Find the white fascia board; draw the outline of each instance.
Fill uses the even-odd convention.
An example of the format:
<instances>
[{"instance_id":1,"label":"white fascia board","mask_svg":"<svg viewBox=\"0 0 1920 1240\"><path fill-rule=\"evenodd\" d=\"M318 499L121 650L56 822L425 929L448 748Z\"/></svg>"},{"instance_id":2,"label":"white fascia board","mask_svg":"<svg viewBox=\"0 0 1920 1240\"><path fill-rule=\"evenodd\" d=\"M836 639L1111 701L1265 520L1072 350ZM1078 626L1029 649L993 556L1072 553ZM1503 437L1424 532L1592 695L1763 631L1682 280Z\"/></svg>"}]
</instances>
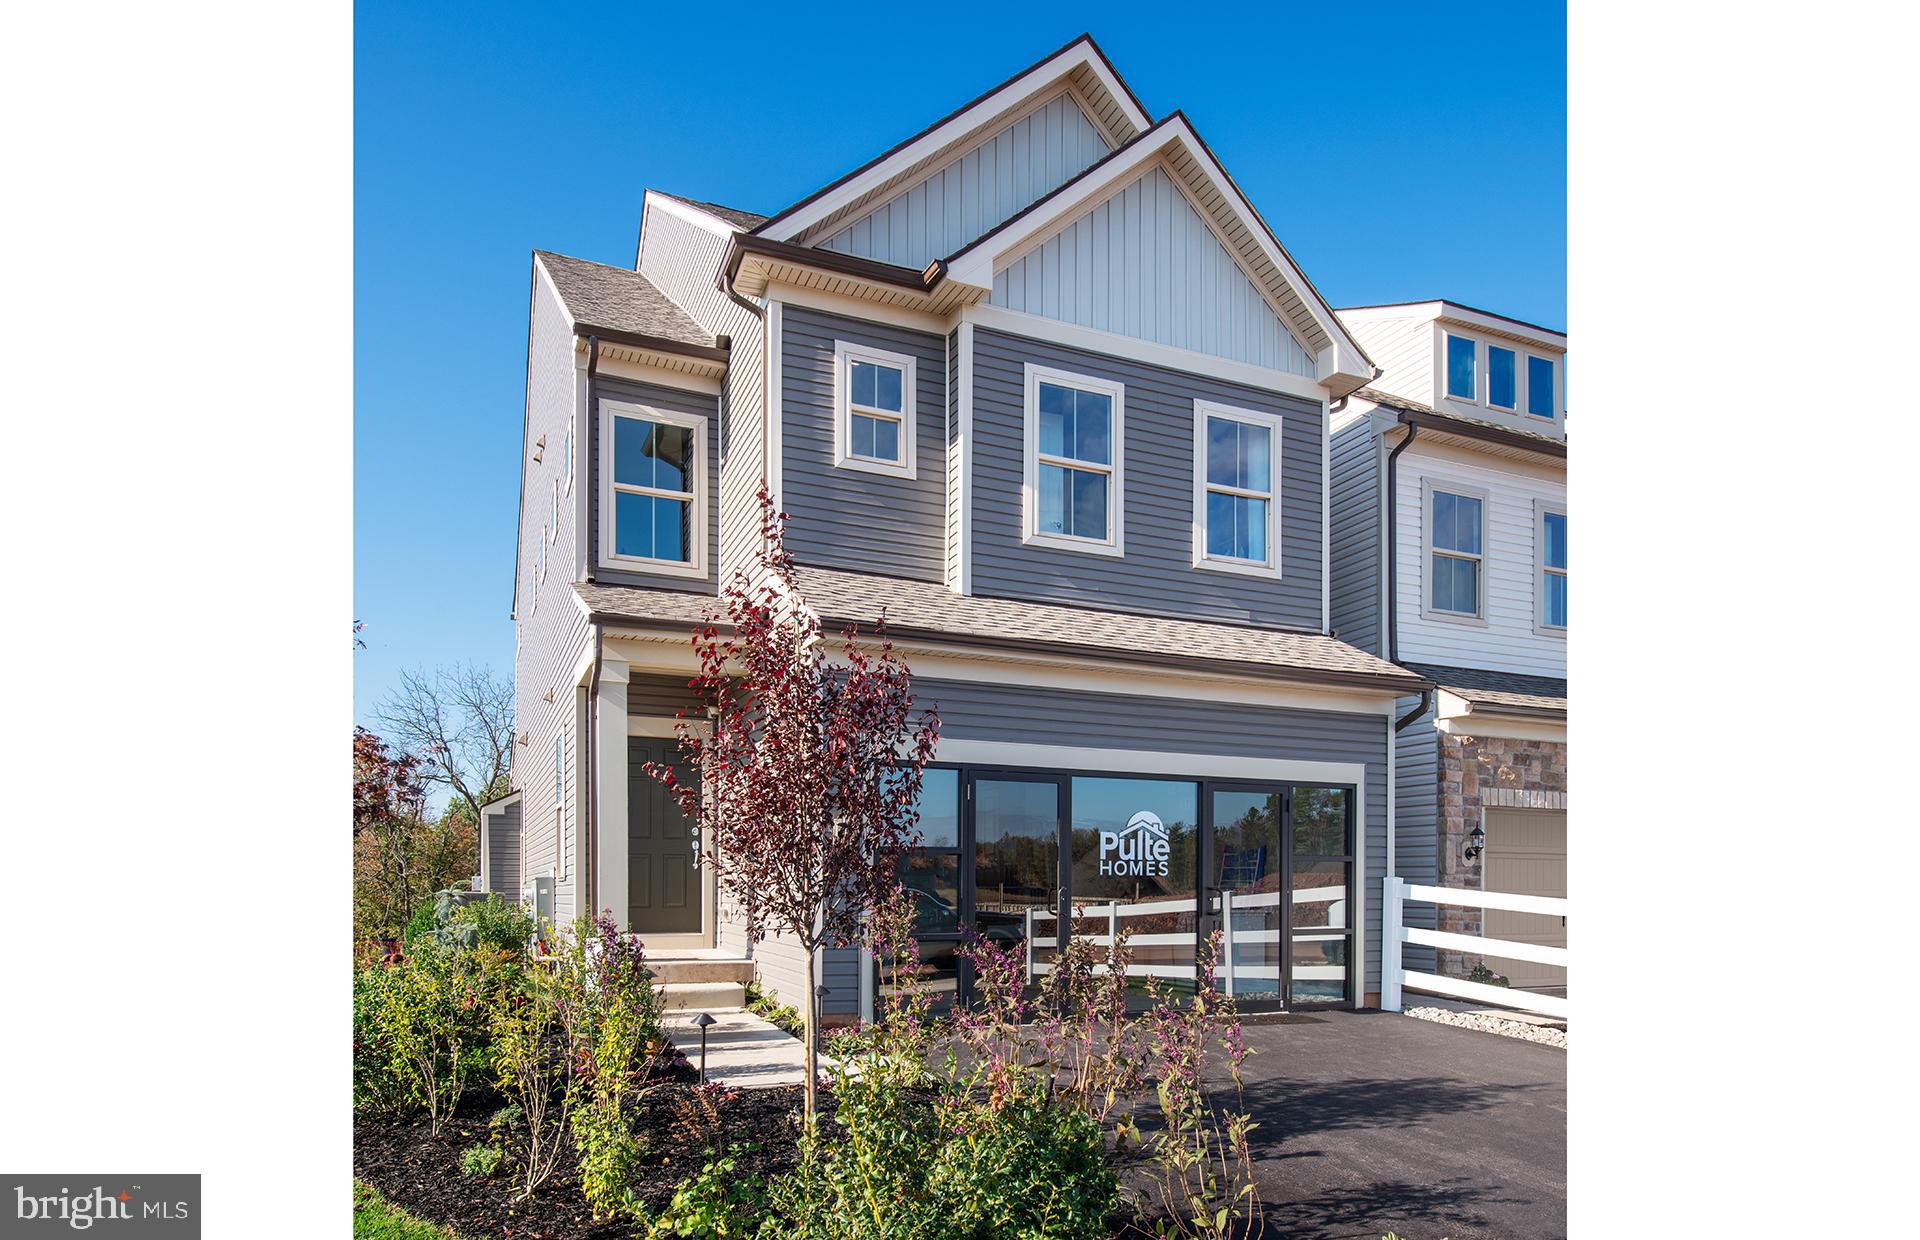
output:
<instances>
[{"instance_id":1,"label":"white fascia board","mask_svg":"<svg viewBox=\"0 0 1920 1240\"><path fill-rule=\"evenodd\" d=\"M1546 351L1562 354L1567 351L1568 337L1564 334L1473 310L1450 302L1434 302L1436 320L1445 323L1452 323L1522 341Z\"/></svg>"},{"instance_id":2,"label":"white fascia board","mask_svg":"<svg viewBox=\"0 0 1920 1240\"><path fill-rule=\"evenodd\" d=\"M782 241L797 241L817 224L895 175L1019 104L1029 96L1053 85L1084 65L1095 76L1141 131L1151 124L1087 40L1081 40L1062 53L1043 62L818 198L778 221L777 227L766 235Z\"/></svg>"},{"instance_id":3,"label":"white fascia board","mask_svg":"<svg viewBox=\"0 0 1920 1240\"><path fill-rule=\"evenodd\" d=\"M1566 742L1569 728L1565 718L1506 714L1497 710L1479 711L1468 700L1441 688L1436 693L1435 727L1443 734L1465 736L1483 736L1512 739Z\"/></svg>"}]
</instances>

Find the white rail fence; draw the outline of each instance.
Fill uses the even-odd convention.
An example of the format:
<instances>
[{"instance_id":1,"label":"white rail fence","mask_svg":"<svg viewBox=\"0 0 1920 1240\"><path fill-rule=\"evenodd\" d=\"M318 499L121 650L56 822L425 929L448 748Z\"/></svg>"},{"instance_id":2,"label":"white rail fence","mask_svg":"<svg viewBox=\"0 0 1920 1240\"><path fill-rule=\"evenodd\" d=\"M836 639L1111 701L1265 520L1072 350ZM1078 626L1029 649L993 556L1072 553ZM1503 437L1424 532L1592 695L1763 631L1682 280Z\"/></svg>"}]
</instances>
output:
<instances>
[{"instance_id":1,"label":"white rail fence","mask_svg":"<svg viewBox=\"0 0 1920 1240\"><path fill-rule=\"evenodd\" d=\"M1388 1011L1401 1011L1403 990L1431 993L1567 1019L1569 1014L1567 998L1517 990L1403 968L1403 945L1416 944L1494 957L1568 967L1569 949L1410 926L1405 922L1404 907L1408 901L1564 917L1568 916L1568 899L1411 884L1395 875L1384 878L1381 1006Z\"/></svg>"}]
</instances>

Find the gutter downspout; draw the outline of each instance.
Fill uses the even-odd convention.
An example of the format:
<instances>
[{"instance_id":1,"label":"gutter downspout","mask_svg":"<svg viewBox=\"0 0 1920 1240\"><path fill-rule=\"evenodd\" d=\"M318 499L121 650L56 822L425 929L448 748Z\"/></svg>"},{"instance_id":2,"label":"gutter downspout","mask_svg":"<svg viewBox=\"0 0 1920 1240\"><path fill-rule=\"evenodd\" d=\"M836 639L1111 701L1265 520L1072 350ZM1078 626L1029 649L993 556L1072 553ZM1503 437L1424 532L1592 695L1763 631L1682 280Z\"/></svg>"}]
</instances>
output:
<instances>
[{"instance_id":1,"label":"gutter downspout","mask_svg":"<svg viewBox=\"0 0 1920 1240\"><path fill-rule=\"evenodd\" d=\"M1386 465L1387 557L1387 595L1388 661L1399 665L1398 637L1397 539L1397 458L1415 441L1419 427L1408 422L1406 437L1389 452ZM1418 704L1406 715L1396 721L1393 729L1396 734L1403 731L1428 710L1432 700L1432 690L1422 690Z\"/></svg>"},{"instance_id":2,"label":"gutter downspout","mask_svg":"<svg viewBox=\"0 0 1920 1240\"><path fill-rule=\"evenodd\" d=\"M586 847L580 870L577 896L587 896L586 907L590 916L597 906L597 874L596 869L598 825L598 799L594 776L593 754L597 737L597 690L604 653L602 625L592 624L595 649L595 656L589 679L585 736L575 747L581 767L581 787L586 803ZM597 335L588 335L587 393L590 418L588 442L590 460L593 454L594 438L590 430L595 424L591 417L599 344ZM591 579L593 557L589 554L584 572ZM576 899L576 916L581 915L580 900Z\"/></svg>"}]
</instances>

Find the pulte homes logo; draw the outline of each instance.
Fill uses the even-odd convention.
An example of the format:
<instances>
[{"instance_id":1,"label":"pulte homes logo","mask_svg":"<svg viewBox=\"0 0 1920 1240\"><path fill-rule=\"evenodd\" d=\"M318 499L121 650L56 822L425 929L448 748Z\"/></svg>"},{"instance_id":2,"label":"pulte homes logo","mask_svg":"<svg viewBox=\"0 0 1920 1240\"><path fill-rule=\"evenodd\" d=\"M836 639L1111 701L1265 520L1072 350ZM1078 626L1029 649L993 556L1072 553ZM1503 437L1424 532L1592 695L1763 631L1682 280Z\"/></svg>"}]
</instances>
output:
<instances>
[{"instance_id":1,"label":"pulte homes logo","mask_svg":"<svg viewBox=\"0 0 1920 1240\"><path fill-rule=\"evenodd\" d=\"M185 1240L200 1237L200 1178L199 1174L106 1176L86 1175L33 1175L8 1177L4 1199L0 1197L0 1235L29 1237L82 1232L111 1235L139 1236L144 1240Z\"/></svg>"},{"instance_id":2,"label":"pulte homes logo","mask_svg":"<svg viewBox=\"0 0 1920 1240\"><path fill-rule=\"evenodd\" d=\"M1129 877L1167 877L1170 850L1167 830L1162 820L1154 812L1142 810L1133 815L1119 832L1100 831L1099 874Z\"/></svg>"}]
</instances>

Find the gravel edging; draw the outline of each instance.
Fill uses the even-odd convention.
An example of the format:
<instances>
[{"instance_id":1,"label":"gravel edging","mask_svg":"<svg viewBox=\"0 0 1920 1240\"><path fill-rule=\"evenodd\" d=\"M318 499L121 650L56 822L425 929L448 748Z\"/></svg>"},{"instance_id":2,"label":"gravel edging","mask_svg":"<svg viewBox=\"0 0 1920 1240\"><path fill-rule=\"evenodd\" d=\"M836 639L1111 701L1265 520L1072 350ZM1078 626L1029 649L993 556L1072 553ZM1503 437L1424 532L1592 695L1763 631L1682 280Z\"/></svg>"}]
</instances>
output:
<instances>
[{"instance_id":1,"label":"gravel edging","mask_svg":"<svg viewBox=\"0 0 1920 1240\"><path fill-rule=\"evenodd\" d=\"M1476 1030L1562 1048L1567 1048L1567 1031L1476 1012L1466 1012L1424 1006L1405 1008L1403 1015L1414 1018Z\"/></svg>"}]
</instances>

